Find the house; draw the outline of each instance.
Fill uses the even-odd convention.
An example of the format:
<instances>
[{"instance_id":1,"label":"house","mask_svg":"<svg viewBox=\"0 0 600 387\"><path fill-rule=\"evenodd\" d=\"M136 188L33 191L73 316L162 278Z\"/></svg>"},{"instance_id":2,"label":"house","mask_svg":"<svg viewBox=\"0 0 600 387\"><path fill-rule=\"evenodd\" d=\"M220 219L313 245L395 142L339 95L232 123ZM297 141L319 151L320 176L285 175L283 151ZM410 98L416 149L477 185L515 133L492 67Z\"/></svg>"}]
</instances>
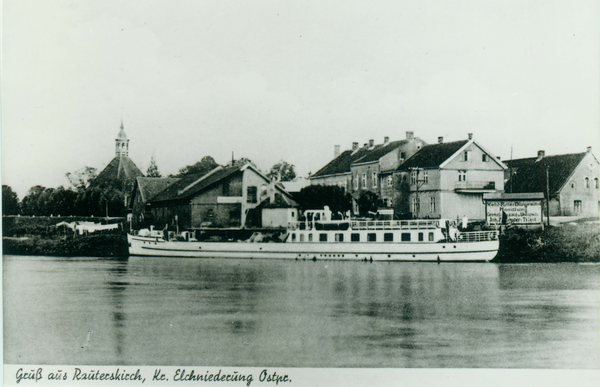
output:
<instances>
[{"instance_id":1,"label":"house","mask_svg":"<svg viewBox=\"0 0 600 387\"><path fill-rule=\"evenodd\" d=\"M505 162L508 168L505 172L506 184L506 192L513 193L520 193L543 192L546 197L550 197L548 204L550 216L590 216L597 217L599 209L599 162L592 153L592 148L588 147L586 152L569 154L546 156L543 150L538 151L537 157L510 160Z\"/></svg>"},{"instance_id":2,"label":"house","mask_svg":"<svg viewBox=\"0 0 600 387\"><path fill-rule=\"evenodd\" d=\"M414 136L414 132L407 130L405 139L391 142L387 136L382 144L375 144L372 139L362 147L358 148L358 143L354 142L351 149L339 154L339 146L335 145L334 159L310 177L311 184L330 185L336 185L344 188L347 192L351 192L355 205L355 212L357 212L356 201L360 196L362 192L369 191L374 193L385 200L391 201L391 194L388 188L388 183L392 174L399 165L425 145L424 141Z\"/></svg>"},{"instance_id":3,"label":"house","mask_svg":"<svg viewBox=\"0 0 600 387\"><path fill-rule=\"evenodd\" d=\"M485 220L485 209L482 199L484 193L504 192L504 171L506 167L502 162L473 139L470 133L467 140L444 143L442 137L438 137L438 143L424 146L417 152L398 167L394 174L394 179L404 183L404 188L395 191L393 200L395 208L407 208L412 218L446 218L453 219L467 217L472 220Z\"/></svg>"},{"instance_id":4,"label":"house","mask_svg":"<svg viewBox=\"0 0 600 387\"><path fill-rule=\"evenodd\" d=\"M268 178L250 164L244 165L220 166L203 175L192 175L183 177L171 184L146 202L156 226L165 224L182 229L205 229L220 228L237 229L253 227L261 227L261 214L256 209L265 202L291 207L296 205L289 194L280 185L270 182ZM134 211L134 218L139 217L140 205Z\"/></svg>"},{"instance_id":5,"label":"house","mask_svg":"<svg viewBox=\"0 0 600 387\"><path fill-rule=\"evenodd\" d=\"M132 218L132 225L134 229L138 229L146 227L152 224L154 220L152 217L149 200L172 184L182 179L179 178L169 178L147 177L137 177L132 191L130 207L134 215Z\"/></svg>"}]
</instances>

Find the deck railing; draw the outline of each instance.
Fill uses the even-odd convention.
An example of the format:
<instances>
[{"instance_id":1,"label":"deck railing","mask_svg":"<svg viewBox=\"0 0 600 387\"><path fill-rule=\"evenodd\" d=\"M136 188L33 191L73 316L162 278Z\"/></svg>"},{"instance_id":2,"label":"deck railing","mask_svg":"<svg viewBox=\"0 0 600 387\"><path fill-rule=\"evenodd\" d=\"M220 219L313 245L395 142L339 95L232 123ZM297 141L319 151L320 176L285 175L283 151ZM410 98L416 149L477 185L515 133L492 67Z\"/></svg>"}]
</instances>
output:
<instances>
[{"instance_id":1,"label":"deck railing","mask_svg":"<svg viewBox=\"0 0 600 387\"><path fill-rule=\"evenodd\" d=\"M328 224L332 225L350 222L350 228L353 230L417 230L434 229L439 228L440 222L439 220L407 220L395 221L391 220L377 221L361 221L354 220L350 221L332 221L322 222L323 225ZM308 230L313 229L313 222L288 222L288 229L293 230L299 229L302 230Z\"/></svg>"},{"instance_id":2,"label":"deck railing","mask_svg":"<svg viewBox=\"0 0 600 387\"><path fill-rule=\"evenodd\" d=\"M478 231L476 232L462 232L458 234L457 241L458 243L465 242L493 241L498 239L498 231Z\"/></svg>"}]
</instances>

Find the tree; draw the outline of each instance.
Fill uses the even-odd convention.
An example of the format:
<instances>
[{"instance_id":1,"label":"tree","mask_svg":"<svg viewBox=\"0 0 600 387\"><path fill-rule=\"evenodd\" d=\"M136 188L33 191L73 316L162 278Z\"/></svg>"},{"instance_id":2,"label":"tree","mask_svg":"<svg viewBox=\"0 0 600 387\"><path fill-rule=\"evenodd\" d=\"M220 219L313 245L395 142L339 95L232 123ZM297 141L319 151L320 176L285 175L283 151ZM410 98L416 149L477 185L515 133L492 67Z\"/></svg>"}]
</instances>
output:
<instances>
[{"instance_id":1,"label":"tree","mask_svg":"<svg viewBox=\"0 0 600 387\"><path fill-rule=\"evenodd\" d=\"M150 164L148 167L146 174L147 177L160 177L162 176L158 169L155 158L154 153L151 157Z\"/></svg>"},{"instance_id":2,"label":"tree","mask_svg":"<svg viewBox=\"0 0 600 387\"><path fill-rule=\"evenodd\" d=\"M398 177L394 176L394 185L396 196L393 202L394 213L396 218L403 219L407 219L411 218L409 198L410 194L410 186L406 175L399 175Z\"/></svg>"},{"instance_id":3,"label":"tree","mask_svg":"<svg viewBox=\"0 0 600 387\"><path fill-rule=\"evenodd\" d=\"M43 209L39 207L41 203L40 199L46 188L39 185L37 185L30 188L27 194L23 199L21 203L21 210L24 215L43 215Z\"/></svg>"},{"instance_id":4,"label":"tree","mask_svg":"<svg viewBox=\"0 0 600 387\"><path fill-rule=\"evenodd\" d=\"M2 185L2 215L17 215L19 212L19 202L17 194L13 191L11 187L6 185Z\"/></svg>"},{"instance_id":5,"label":"tree","mask_svg":"<svg viewBox=\"0 0 600 387\"><path fill-rule=\"evenodd\" d=\"M349 211L352 207L352 202L351 197L343 188L336 186L311 185L301 189L299 193L296 196L296 200L301 210L315 209L322 209L327 205L333 213Z\"/></svg>"},{"instance_id":6,"label":"tree","mask_svg":"<svg viewBox=\"0 0 600 387\"><path fill-rule=\"evenodd\" d=\"M242 166L246 164L250 164L257 169L258 169L255 163L251 160L247 158L243 157L239 159L233 161L233 165L236 166Z\"/></svg>"},{"instance_id":7,"label":"tree","mask_svg":"<svg viewBox=\"0 0 600 387\"><path fill-rule=\"evenodd\" d=\"M210 156L205 156L199 161L192 165L189 165L185 167L180 169L178 174L171 177L180 177L193 174L205 174L218 166L214 159Z\"/></svg>"},{"instance_id":8,"label":"tree","mask_svg":"<svg viewBox=\"0 0 600 387\"><path fill-rule=\"evenodd\" d=\"M270 171L266 176L272 180L281 181L291 181L296 178L295 167L294 165L290 164L285 161L281 160L281 161L275 164L271 167Z\"/></svg>"},{"instance_id":9,"label":"tree","mask_svg":"<svg viewBox=\"0 0 600 387\"><path fill-rule=\"evenodd\" d=\"M378 208L382 206L383 204L382 200L378 198L378 195L370 191L362 191L357 201L359 211L361 216L367 216L372 215L377 212Z\"/></svg>"},{"instance_id":10,"label":"tree","mask_svg":"<svg viewBox=\"0 0 600 387\"><path fill-rule=\"evenodd\" d=\"M66 173L66 176L69 180L72 186L78 190L84 189L89 187L90 182L96 178L98 174L96 168L86 166L76 171L72 172Z\"/></svg>"}]
</instances>

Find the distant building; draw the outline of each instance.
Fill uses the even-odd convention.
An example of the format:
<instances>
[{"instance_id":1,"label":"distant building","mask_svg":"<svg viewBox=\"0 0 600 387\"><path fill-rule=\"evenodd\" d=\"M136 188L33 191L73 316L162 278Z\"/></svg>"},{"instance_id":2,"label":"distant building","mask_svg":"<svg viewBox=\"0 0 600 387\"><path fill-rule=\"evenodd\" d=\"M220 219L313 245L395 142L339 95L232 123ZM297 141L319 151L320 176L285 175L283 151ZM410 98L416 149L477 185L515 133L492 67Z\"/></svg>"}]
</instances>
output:
<instances>
[{"instance_id":1,"label":"distant building","mask_svg":"<svg viewBox=\"0 0 600 387\"><path fill-rule=\"evenodd\" d=\"M547 156L543 150L538 151L537 157L510 160L505 162L508 168L505 172L506 186L506 193L516 193L541 192L546 196L549 191L549 211L551 216L598 216L599 206L599 162L592 153L592 148L588 147L586 152L570 154Z\"/></svg>"},{"instance_id":2,"label":"distant building","mask_svg":"<svg viewBox=\"0 0 600 387\"><path fill-rule=\"evenodd\" d=\"M472 220L485 220L485 209L482 199L484 193L504 192L504 171L507 167L490 152L473 140L471 133L467 140L444 143L442 137L438 138L438 143L424 146L416 153L398 167L394 174L394 179L404 183L404 189L394 190L394 207L407 208L412 218L448 218L453 219L467 217Z\"/></svg>"},{"instance_id":3,"label":"distant building","mask_svg":"<svg viewBox=\"0 0 600 387\"><path fill-rule=\"evenodd\" d=\"M291 207L296 204L281 185L271 181L250 164L245 165L218 167L203 175L191 175L176 179L150 198L143 198L145 180L139 180L134 203L134 219L151 216L153 223L158 226L165 225L182 229L200 229L223 228L235 229L261 227L261 218L260 207L268 203L273 207ZM169 183L156 181L156 185Z\"/></svg>"},{"instance_id":4,"label":"distant building","mask_svg":"<svg viewBox=\"0 0 600 387\"><path fill-rule=\"evenodd\" d=\"M169 186L174 183L180 180L180 178L137 177L134 186L131 196L131 208L133 216L132 221L133 228L137 229L148 226L154 222L150 205L150 200Z\"/></svg>"},{"instance_id":5,"label":"distant building","mask_svg":"<svg viewBox=\"0 0 600 387\"><path fill-rule=\"evenodd\" d=\"M121 127L115 142L115 156L110 162L90 184L90 186L102 187L107 186L111 186L122 191L125 197L126 203L133 189L134 183L136 178L144 175L132 160L128 157L129 140L126 136L122 122Z\"/></svg>"},{"instance_id":6,"label":"distant building","mask_svg":"<svg viewBox=\"0 0 600 387\"><path fill-rule=\"evenodd\" d=\"M388 185L393 172L408 158L427 143L415 136L413 131L406 131L406 139L397 141L389 141L389 137L385 137L383 144L376 144L371 140L362 147L358 147L358 142L353 142L352 149L339 153L339 145L335 145L334 159L314 174L309 177L311 184L326 185L335 185L344 188L347 192L351 193L355 203L355 212L359 212L355 202L363 191L369 191L375 193L387 203L391 201L392 195Z\"/></svg>"}]
</instances>

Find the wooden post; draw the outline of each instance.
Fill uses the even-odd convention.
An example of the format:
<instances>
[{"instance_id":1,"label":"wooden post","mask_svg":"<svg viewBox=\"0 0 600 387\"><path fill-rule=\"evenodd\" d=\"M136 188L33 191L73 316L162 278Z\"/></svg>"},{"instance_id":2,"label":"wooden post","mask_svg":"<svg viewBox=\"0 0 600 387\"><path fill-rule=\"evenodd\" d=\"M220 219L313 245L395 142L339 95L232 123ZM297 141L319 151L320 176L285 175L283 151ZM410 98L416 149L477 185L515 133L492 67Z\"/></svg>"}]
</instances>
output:
<instances>
[{"instance_id":1,"label":"wooden post","mask_svg":"<svg viewBox=\"0 0 600 387\"><path fill-rule=\"evenodd\" d=\"M548 228L550 225L549 206L549 199L550 201L549 192L549 167L547 163L546 165L546 200L547 220L547 224Z\"/></svg>"}]
</instances>

